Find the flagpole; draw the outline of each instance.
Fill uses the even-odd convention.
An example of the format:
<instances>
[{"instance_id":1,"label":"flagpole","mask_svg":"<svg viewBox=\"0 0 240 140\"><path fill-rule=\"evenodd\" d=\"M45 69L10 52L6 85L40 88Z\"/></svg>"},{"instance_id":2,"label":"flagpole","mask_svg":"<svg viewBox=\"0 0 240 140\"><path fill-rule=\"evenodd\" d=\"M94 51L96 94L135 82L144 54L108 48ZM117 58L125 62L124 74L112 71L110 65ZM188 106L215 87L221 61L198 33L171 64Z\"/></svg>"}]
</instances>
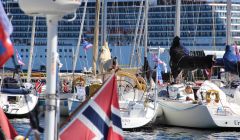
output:
<instances>
[{"instance_id":1,"label":"flagpole","mask_svg":"<svg viewBox=\"0 0 240 140\"><path fill-rule=\"evenodd\" d=\"M55 129L56 117L56 84L57 58L57 36L58 20L58 16L50 15L47 16L48 36L47 45L48 49L47 54L47 81L46 94L47 92L46 101L45 121L45 134L44 139L49 140L54 140Z\"/></svg>"},{"instance_id":2,"label":"flagpole","mask_svg":"<svg viewBox=\"0 0 240 140\"><path fill-rule=\"evenodd\" d=\"M58 60L57 46L58 40L57 42L58 36L58 22L63 16L67 14L76 12L77 8L80 6L81 2L80 0L69 1L58 1L46 0L42 1L38 0L20 0L19 3L20 8L27 14L31 15L36 14L39 16L44 16L46 17L47 29L47 78L46 97L45 105L46 103L45 118L45 130L44 139L47 140L53 140L56 138L54 134L58 133L57 132L55 122L56 124L56 107L57 109L56 100L56 89L57 67L57 58Z\"/></svg>"}]
</instances>

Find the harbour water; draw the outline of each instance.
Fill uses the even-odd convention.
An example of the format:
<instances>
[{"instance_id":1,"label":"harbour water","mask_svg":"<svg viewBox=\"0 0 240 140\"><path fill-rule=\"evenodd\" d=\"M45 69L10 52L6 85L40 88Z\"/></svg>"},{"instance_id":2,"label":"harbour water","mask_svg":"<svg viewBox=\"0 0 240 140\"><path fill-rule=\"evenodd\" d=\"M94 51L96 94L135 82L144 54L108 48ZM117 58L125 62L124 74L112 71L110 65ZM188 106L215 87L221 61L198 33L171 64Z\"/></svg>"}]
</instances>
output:
<instances>
[{"instance_id":1,"label":"harbour water","mask_svg":"<svg viewBox=\"0 0 240 140\"><path fill-rule=\"evenodd\" d=\"M179 127L163 126L154 126L146 128L138 129L137 129L129 131L124 131L124 136L125 140L177 140L208 140L206 139L215 140L240 140L240 129L238 129L234 130L234 129L230 130L226 129L222 130L207 130L184 128ZM12 119L10 120L20 135L21 135L25 136L30 128L29 121L29 120L25 118L23 119ZM40 125L43 126L44 124L44 118L40 119ZM29 138L29 140L34 140L33 136L32 132ZM43 133L40 138L43 139Z\"/></svg>"}]
</instances>

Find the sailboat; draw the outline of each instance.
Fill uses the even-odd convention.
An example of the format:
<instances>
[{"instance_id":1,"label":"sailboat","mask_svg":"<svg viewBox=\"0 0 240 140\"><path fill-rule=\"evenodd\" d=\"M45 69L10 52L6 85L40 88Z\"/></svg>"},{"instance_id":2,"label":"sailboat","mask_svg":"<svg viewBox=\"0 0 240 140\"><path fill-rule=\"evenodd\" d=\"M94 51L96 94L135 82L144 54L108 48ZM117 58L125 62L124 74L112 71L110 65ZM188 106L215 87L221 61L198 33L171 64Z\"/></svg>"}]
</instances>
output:
<instances>
[{"instance_id":1,"label":"sailboat","mask_svg":"<svg viewBox=\"0 0 240 140\"><path fill-rule=\"evenodd\" d=\"M172 84L164 87L160 90L160 96L158 100L159 106L162 110L162 115L158 119L159 124L165 124L169 125L185 127L202 128L224 128L228 127L239 128L240 116L240 106L236 105L233 106L232 104L228 102L226 95L223 90L222 90L215 84L211 80L206 80L200 83L198 82L185 82ZM179 15L180 10L181 1L178 1L176 6L178 10L176 11ZM176 28L176 33L180 33L180 28ZM180 22L178 22L176 27L180 27ZM178 16L177 21L179 21L180 16Z\"/></svg>"},{"instance_id":2,"label":"sailboat","mask_svg":"<svg viewBox=\"0 0 240 140\"><path fill-rule=\"evenodd\" d=\"M118 77L118 88L120 112L122 121L122 127L125 129L131 129L143 127L153 124L156 120L156 119L159 114L158 105L156 102L156 96L157 92L156 91L156 87L150 90L144 78L139 75L138 76L127 72L123 70L119 70L117 73ZM147 35L148 21L148 9L149 5L148 1L145 1L145 6L144 10L145 18L145 26L144 31L145 35L144 44L144 63L148 62L147 61L147 39L148 33ZM143 73L145 73L146 69L146 64L144 64L144 68ZM135 49L135 45L134 44L133 50ZM130 62L130 66L131 64L133 62ZM141 7L140 6L140 10L141 12ZM140 15L142 13L140 12L139 12Z\"/></svg>"},{"instance_id":3,"label":"sailboat","mask_svg":"<svg viewBox=\"0 0 240 140\"><path fill-rule=\"evenodd\" d=\"M35 90L32 85L28 83L22 84L19 77L19 73L18 72L16 73L14 72L13 76L6 76L2 75L1 77L2 79L0 95L0 106L6 114L10 117L23 117L27 116L29 112L33 110L36 106L38 102L38 97Z\"/></svg>"}]
</instances>

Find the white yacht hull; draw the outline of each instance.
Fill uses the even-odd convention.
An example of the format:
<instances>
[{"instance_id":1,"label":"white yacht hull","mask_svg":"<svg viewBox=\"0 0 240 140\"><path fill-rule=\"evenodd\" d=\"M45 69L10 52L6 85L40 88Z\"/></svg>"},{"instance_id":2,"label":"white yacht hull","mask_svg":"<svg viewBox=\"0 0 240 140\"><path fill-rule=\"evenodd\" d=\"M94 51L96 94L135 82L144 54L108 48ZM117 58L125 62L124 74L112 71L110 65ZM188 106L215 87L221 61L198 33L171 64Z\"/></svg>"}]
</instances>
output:
<instances>
[{"instance_id":1,"label":"white yacht hull","mask_svg":"<svg viewBox=\"0 0 240 140\"><path fill-rule=\"evenodd\" d=\"M7 115L16 116L16 117L19 116L25 115L27 114L34 109L38 102L38 96L37 96L34 94L28 94L24 95L20 94L11 94L1 93L0 96L0 106L4 111Z\"/></svg>"},{"instance_id":2,"label":"white yacht hull","mask_svg":"<svg viewBox=\"0 0 240 140\"><path fill-rule=\"evenodd\" d=\"M159 102L159 106L162 110L163 111L163 115L161 119L159 119L159 123L164 124L176 126L188 127L199 128L205 128L236 127L240 127L240 115L234 113L231 109L226 107L227 112L223 111L218 111L218 106L199 105L197 104L185 103L177 101L165 100L160 99Z\"/></svg>"},{"instance_id":3,"label":"white yacht hull","mask_svg":"<svg viewBox=\"0 0 240 140\"><path fill-rule=\"evenodd\" d=\"M158 114L158 105L157 107L156 105L154 109L154 104L155 103L151 102L145 104L144 102L129 102L119 101L121 118L122 122L122 128L125 129L131 129L136 128L143 127L154 122Z\"/></svg>"}]
</instances>

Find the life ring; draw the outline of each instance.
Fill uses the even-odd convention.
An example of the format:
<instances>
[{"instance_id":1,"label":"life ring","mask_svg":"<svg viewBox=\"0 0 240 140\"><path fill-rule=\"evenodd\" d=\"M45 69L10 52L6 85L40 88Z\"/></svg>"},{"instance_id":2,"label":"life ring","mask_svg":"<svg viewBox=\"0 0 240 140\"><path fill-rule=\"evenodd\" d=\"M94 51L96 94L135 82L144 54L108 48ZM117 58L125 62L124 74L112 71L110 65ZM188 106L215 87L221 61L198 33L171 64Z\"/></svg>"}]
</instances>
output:
<instances>
[{"instance_id":1,"label":"life ring","mask_svg":"<svg viewBox=\"0 0 240 140\"><path fill-rule=\"evenodd\" d=\"M74 86L81 82L83 82L84 87L85 86L85 82L86 83L84 78L81 76L77 77L73 82Z\"/></svg>"},{"instance_id":2,"label":"life ring","mask_svg":"<svg viewBox=\"0 0 240 140\"><path fill-rule=\"evenodd\" d=\"M215 101L217 104L220 100L219 92L216 90L208 90L206 93L206 99L207 103L210 103L211 99L211 95L215 95Z\"/></svg>"}]
</instances>

